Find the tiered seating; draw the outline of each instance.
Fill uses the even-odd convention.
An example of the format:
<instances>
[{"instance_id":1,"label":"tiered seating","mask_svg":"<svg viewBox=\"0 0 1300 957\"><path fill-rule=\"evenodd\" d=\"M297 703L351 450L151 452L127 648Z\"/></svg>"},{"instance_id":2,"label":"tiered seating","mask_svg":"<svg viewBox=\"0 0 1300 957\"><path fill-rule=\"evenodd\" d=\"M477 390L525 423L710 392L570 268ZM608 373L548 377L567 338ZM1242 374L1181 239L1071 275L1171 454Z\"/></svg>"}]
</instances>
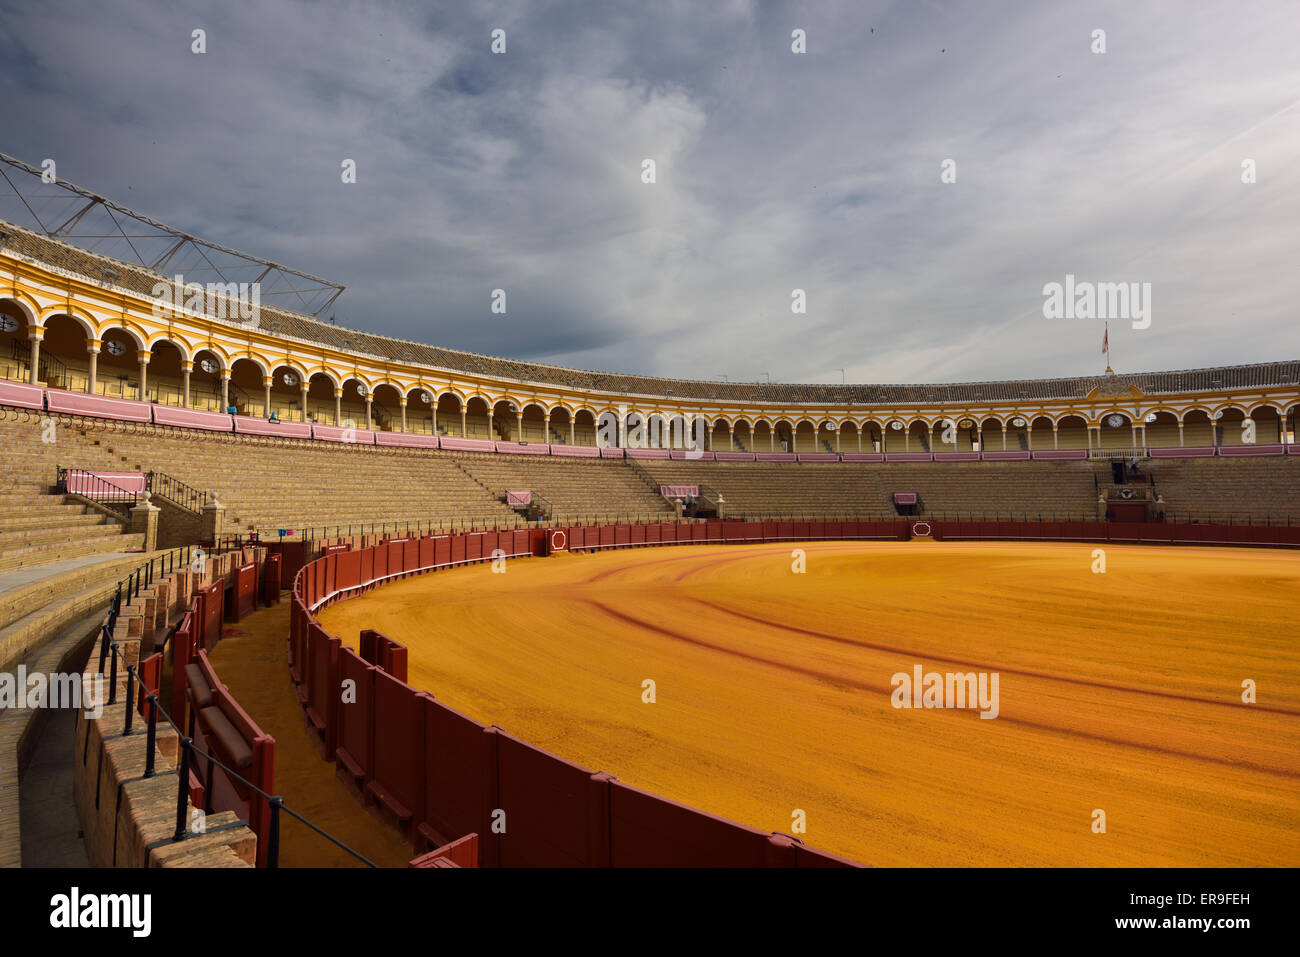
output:
<instances>
[{"instance_id":1,"label":"tiered seating","mask_svg":"<svg viewBox=\"0 0 1300 957\"><path fill-rule=\"evenodd\" d=\"M1154 460L1144 466L1155 479L1155 491L1163 497L1165 517L1180 521L1220 522L1300 521L1300 456L1242 457Z\"/></svg>"},{"instance_id":2,"label":"tiered seating","mask_svg":"<svg viewBox=\"0 0 1300 957\"><path fill-rule=\"evenodd\" d=\"M445 454L223 434L55 415L57 442L44 444L38 424L5 422L2 433L8 448L21 453L25 475L54 477L57 464L84 468L166 472L183 483L216 494L226 507L226 529L232 532L367 522L513 523L517 517L502 504L494 501Z\"/></svg>"},{"instance_id":3,"label":"tiered seating","mask_svg":"<svg viewBox=\"0 0 1300 957\"><path fill-rule=\"evenodd\" d=\"M673 508L626 463L618 460L577 459L462 453L456 456L462 468L479 482L490 495L500 499L507 490L528 489L544 497L553 507L552 519L558 523L575 524L608 516L630 519L645 518L665 519L673 515Z\"/></svg>"},{"instance_id":4,"label":"tiered seating","mask_svg":"<svg viewBox=\"0 0 1300 957\"><path fill-rule=\"evenodd\" d=\"M881 469L838 463L720 463L696 461L656 460L641 462L647 472L662 484L701 484L710 486L723 496L725 517L750 518L792 516L839 515L867 518L883 518L893 514L892 507L886 508Z\"/></svg>"},{"instance_id":5,"label":"tiered seating","mask_svg":"<svg viewBox=\"0 0 1300 957\"><path fill-rule=\"evenodd\" d=\"M702 484L710 486L724 498L724 516L754 518L797 516L840 515L865 518L882 518L894 515L891 492L900 490L920 492L923 516L1036 516L1086 519L1096 518L1094 467L1080 462L934 463L891 463L884 465L837 463L722 463L679 461L646 461L645 469L663 484Z\"/></svg>"}]
</instances>

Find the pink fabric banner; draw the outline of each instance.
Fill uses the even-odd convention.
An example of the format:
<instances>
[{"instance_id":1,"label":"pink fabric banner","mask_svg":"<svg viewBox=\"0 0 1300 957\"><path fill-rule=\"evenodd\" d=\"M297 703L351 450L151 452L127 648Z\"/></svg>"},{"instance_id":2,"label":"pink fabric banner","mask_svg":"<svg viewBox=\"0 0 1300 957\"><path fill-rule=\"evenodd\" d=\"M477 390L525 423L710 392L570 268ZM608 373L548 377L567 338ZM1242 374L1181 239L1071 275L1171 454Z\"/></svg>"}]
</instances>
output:
<instances>
[{"instance_id":1,"label":"pink fabric banner","mask_svg":"<svg viewBox=\"0 0 1300 957\"><path fill-rule=\"evenodd\" d=\"M687 496L698 497L699 493L699 487L697 483L694 485L660 485L660 494L665 497L672 498L683 498Z\"/></svg>"},{"instance_id":2,"label":"pink fabric banner","mask_svg":"<svg viewBox=\"0 0 1300 957\"><path fill-rule=\"evenodd\" d=\"M95 472L69 469L66 477L67 491L71 494L78 494L88 497L97 497L112 491L96 480L109 483L117 489L137 494L144 491L146 479L144 472Z\"/></svg>"},{"instance_id":3,"label":"pink fabric banner","mask_svg":"<svg viewBox=\"0 0 1300 957\"><path fill-rule=\"evenodd\" d=\"M39 387L19 383L7 382L0 382L0 405L4 405L41 410L44 406L44 390Z\"/></svg>"},{"instance_id":4,"label":"pink fabric banner","mask_svg":"<svg viewBox=\"0 0 1300 957\"><path fill-rule=\"evenodd\" d=\"M128 421L147 422L151 421L151 404L145 402L96 396L55 389L47 389L46 394L48 409L52 412L57 412Z\"/></svg>"},{"instance_id":5,"label":"pink fabric banner","mask_svg":"<svg viewBox=\"0 0 1300 957\"><path fill-rule=\"evenodd\" d=\"M230 414L161 405L152 406L154 424L202 429L214 431L231 432L233 427Z\"/></svg>"},{"instance_id":6,"label":"pink fabric banner","mask_svg":"<svg viewBox=\"0 0 1300 957\"><path fill-rule=\"evenodd\" d=\"M909 505L916 504L918 499L918 494L914 492L894 492L893 497L894 503L900 505Z\"/></svg>"},{"instance_id":7,"label":"pink fabric banner","mask_svg":"<svg viewBox=\"0 0 1300 957\"><path fill-rule=\"evenodd\" d=\"M531 504L532 496L531 490L509 490L506 492L507 504L512 507L527 506Z\"/></svg>"}]
</instances>

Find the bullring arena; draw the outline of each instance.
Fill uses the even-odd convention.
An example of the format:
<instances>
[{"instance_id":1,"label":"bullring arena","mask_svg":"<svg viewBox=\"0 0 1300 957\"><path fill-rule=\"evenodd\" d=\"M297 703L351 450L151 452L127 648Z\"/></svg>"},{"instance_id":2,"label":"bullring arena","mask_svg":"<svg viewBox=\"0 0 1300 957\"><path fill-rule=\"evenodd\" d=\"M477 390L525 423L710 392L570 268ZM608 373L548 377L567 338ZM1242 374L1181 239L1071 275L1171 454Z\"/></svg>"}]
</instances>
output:
<instances>
[{"instance_id":1,"label":"bullring arena","mask_svg":"<svg viewBox=\"0 0 1300 957\"><path fill-rule=\"evenodd\" d=\"M76 674L108 699L62 710L9 700L0 716L0 864L107 866L579 866L1294 865L1299 861L1300 661L1293 638L1300 546L1300 362L1005 382L840 386L706 382L571 370L384 338L270 306L248 324L215 295L159 297L163 274L0 222L0 408L6 453L0 529L0 672Z\"/></svg>"}]
</instances>

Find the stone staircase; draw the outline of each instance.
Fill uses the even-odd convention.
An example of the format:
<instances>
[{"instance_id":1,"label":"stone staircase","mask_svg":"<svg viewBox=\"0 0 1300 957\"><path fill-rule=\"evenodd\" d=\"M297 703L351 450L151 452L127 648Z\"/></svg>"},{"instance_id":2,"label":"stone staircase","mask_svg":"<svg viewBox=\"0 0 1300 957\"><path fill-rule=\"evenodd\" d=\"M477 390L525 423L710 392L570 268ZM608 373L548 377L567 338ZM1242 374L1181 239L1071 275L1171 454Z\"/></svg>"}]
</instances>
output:
<instances>
[{"instance_id":1,"label":"stone staircase","mask_svg":"<svg viewBox=\"0 0 1300 957\"><path fill-rule=\"evenodd\" d=\"M119 553L142 548L143 535L124 533L124 526L106 513L77 501L73 497L49 492L39 485L11 486L0 492L0 575L33 566L102 554Z\"/></svg>"}]
</instances>

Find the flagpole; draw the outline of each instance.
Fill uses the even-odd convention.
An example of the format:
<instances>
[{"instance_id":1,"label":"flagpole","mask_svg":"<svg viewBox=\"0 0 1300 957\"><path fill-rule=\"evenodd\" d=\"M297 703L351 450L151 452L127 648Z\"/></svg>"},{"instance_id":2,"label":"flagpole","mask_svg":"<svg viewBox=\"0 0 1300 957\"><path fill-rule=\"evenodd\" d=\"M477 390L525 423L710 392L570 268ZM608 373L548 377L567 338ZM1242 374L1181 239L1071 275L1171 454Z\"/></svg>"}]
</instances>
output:
<instances>
[{"instance_id":1,"label":"flagpole","mask_svg":"<svg viewBox=\"0 0 1300 957\"><path fill-rule=\"evenodd\" d=\"M1107 363L1105 371L1106 374L1114 374L1110 364L1109 353L1108 321L1107 323L1106 321L1102 353L1107 356Z\"/></svg>"}]
</instances>

